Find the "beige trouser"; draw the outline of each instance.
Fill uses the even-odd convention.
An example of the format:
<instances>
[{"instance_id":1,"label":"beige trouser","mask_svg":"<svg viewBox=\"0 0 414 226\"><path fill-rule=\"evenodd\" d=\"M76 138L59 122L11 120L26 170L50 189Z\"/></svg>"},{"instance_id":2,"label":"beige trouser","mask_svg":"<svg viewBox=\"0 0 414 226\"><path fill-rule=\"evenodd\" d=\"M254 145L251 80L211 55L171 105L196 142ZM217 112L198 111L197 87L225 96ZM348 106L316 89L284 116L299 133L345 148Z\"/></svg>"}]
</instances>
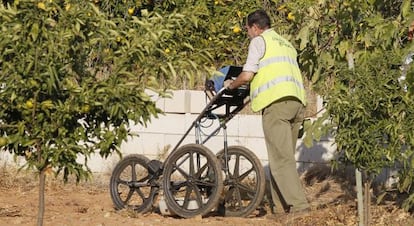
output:
<instances>
[{"instance_id":1,"label":"beige trouser","mask_svg":"<svg viewBox=\"0 0 414 226\"><path fill-rule=\"evenodd\" d=\"M309 207L309 204L304 193L303 189L296 167L295 153L298 134L304 115L304 107L302 103L291 98L284 98L281 100L277 101L266 107L263 111L262 121L269 161L269 165L271 174L271 189L273 202L276 207L276 212L280 211L282 207L285 212L301 210Z\"/></svg>"}]
</instances>

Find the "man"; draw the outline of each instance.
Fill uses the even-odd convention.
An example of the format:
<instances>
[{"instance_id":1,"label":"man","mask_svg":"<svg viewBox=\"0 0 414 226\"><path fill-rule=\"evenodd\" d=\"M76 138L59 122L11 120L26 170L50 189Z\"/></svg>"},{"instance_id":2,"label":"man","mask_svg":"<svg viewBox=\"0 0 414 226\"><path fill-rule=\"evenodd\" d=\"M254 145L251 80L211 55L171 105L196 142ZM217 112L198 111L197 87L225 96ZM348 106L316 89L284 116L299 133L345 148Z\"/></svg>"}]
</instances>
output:
<instances>
[{"instance_id":1,"label":"man","mask_svg":"<svg viewBox=\"0 0 414 226\"><path fill-rule=\"evenodd\" d=\"M247 59L242 71L235 81L226 80L224 86L228 89L234 89L250 82L251 109L256 112L262 111L262 121L271 172L272 200L278 210L282 208L285 213L299 213L308 212L309 208L296 167L295 152L298 133L304 117L305 93L302 77L297 62L297 53L294 47L271 28L270 19L264 10L258 10L248 15L246 28L250 40Z\"/></svg>"}]
</instances>

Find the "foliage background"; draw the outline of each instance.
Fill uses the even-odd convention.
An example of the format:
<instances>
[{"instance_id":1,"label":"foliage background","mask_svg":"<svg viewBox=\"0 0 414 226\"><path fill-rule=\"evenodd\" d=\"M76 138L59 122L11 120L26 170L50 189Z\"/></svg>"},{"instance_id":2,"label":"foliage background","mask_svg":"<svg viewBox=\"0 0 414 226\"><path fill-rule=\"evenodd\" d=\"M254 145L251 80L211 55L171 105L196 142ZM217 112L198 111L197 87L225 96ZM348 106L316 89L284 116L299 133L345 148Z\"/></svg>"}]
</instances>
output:
<instances>
[{"instance_id":1,"label":"foliage background","mask_svg":"<svg viewBox=\"0 0 414 226\"><path fill-rule=\"evenodd\" d=\"M26 157L29 167L34 167L41 171L50 170L64 173L64 177L73 173L80 179L87 176L88 166L77 162L80 155L86 159L97 150L104 158L116 150L129 134L128 126L131 122L144 124L160 112L143 89L151 89L164 96L169 89L181 88L188 89L202 86L206 78L221 65L241 65L245 59L248 41L243 29L246 15L254 9L263 8L269 12L276 30L293 42L299 52L299 61L310 90L324 97L326 110L323 116L307 127L305 142L309 145L331 131L341 157L374 177L384 167L398 164L402 169L398 188L403 192L412 193L413 175L413 113L412 93L413 69L409 65L405 82L402 86L398 80L401 74L399 68L405 55L413 50L413 43L407 40L407 28L414 18L411 0L345 0L341 1L329 0L279 1L275 0L212 0L207 1L185 0L121 1L99 0L82 1L76 0L3 0L0 10L0 27L3 37L0 41L0 120L1 145L3 149ZM409 197L407 204L414 203L414 197Z\"/></svg>"}]
</instances>

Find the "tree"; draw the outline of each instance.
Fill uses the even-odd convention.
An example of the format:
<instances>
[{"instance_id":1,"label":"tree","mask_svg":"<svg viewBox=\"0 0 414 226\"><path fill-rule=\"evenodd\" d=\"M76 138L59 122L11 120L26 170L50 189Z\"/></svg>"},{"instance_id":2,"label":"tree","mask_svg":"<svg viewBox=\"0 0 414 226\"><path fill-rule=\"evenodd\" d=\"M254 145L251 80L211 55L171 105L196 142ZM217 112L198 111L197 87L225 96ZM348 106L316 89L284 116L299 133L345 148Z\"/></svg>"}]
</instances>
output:
<instances>
[{"instance_id":1,"label":"tree","mask_svg":"<svg viewBox=\"0 0 414 226\"><path fill-rule=\"evenodd\" d=\"M44 210L44 192L45 172L51 171L67 180L69 175L76 175L77 181L87 178L90 172L87 163L89 156L97 150L102 157L106 157L115 151L119 151L119 146L130 134L129 123L145 124L160 112L152 99L144 92L145 88L155 89L160 95L165 95L163 81L168 81L173 75L167 71L158 74L151 71L155 66L150 64L156 55L160 41L168 37L171 33L170 29L182 18L178 15L172 15L169 19L159 23L160 17L156 16L140 20L136 17L126 20L122 18L113 18L109 20L106 14L92 2L86 1L13 1L0 5L0 25L3 37L0 42L0 75L1 79L0 102L0 123L1 149L26 158L26 167L36 169L39 173L39 207L38 224L42 225ZM169 64L191 63L191 60L175 58ZM157 32L148 32L150 25ZM85 165L78 159L84 157Z\"/></svg>"}]
</instances>

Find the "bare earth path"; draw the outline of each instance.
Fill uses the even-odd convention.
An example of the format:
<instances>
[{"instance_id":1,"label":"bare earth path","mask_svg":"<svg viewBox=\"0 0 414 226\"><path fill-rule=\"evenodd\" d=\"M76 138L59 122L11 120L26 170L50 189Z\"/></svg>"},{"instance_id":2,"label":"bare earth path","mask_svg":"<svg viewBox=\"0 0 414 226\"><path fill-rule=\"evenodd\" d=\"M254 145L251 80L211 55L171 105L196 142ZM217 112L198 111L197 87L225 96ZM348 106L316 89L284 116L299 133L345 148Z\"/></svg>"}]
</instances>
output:
<instances>
[{"instance_id":1,"label":"bare earth path","mask_svg":"<svg viewBox=\"0 0 414 226\"><path fill-rule=\"evenodd\" d=\"M177 225L181 226L204 225L218 225L222 226L229 225L255 225L259 226L274 225L357 225L357 213L356 202L349 190L351 186L340 180L329 177L322 180L306 179L305 186L307 196L311 203L312 209L310 215L298 218L287 217L275 220L269 219L268 207L265 205L259 215L246 218L235 218L214 216L202 218L185 219L169 216L163 216L156 211L145 215L140 215L130 211L114 211L108 188L108 181L104 176L89 182L82 183L78 185L74 183L63 184L57 181L48 181L46 195L46 208L44 222L44 226L56 226L60 225L77 226L88 226L161 225L166 226ZM7 225L31 226L36 225L37 217L38 187L33 175L21 175L0 169L0 226ZM385 205L372 205L371 211L372 215L371 225L414 225L413 216L399 209L393 204Z\"/></svg>"}]
</instances>

